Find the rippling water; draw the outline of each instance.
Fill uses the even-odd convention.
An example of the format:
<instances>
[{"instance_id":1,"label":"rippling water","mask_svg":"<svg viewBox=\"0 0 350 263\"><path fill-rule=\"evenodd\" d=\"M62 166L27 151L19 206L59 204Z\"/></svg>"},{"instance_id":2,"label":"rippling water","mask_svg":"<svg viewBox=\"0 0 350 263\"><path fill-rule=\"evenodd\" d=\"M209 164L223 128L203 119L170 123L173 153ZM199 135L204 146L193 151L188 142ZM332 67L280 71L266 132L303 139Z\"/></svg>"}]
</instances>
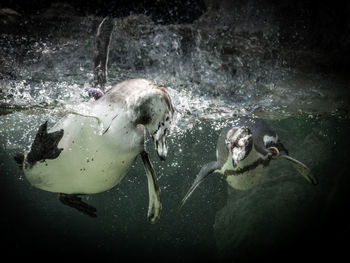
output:
<instances>
[{"instance_id":1,"label":"rippling water","mask_svg":"<svg viewBox=\"0 0 350 263\"><path fill-rule=\"evenodd\" d=\"M64 253L92 253L115 257L121 256L183 260L208 259L212 260L257 258L300 245L300 252L308 252L309 242L325 247L328 237L340 243L349 235L349 226L345 212L349 204L347 190L350 183L346 173L349 126L349 82L335 75L318 73L289 65L287 51L281 49L273 30L262 27L256 31L225 26L211 27L206 20L200 19L192 24L174 25L159 25L143 15L133 15L116 21L111 47L107 86L129 78L141 77L169 87L175 108L175 123L169 145L170 153L167 162L159 162L149 141L147 145L159 179L163 209L160 220L152 226L146 220L148 198L146 178L142 164L139 158L121 184L108 192L83 197L98 209L98 219L92 219L60 204L56 195L33 188L24 178L22 173L12 159L14 154L30 147L39 125L46 120L52 125L67 112L75 108L78 103L88 100L87 90L92 87L94 33L101 17L77 17L35 35L1 34L0 45L2 66L0 84L0 138L1 204L4 215L1 220L9 248L28 251L42 248L51 252L58 248ZM202 184L183 208L179 212L178 205L204 163L215 159L215 146L220 130L227 122L240 115L254 115L268 120L292 155L309 166L319 180L319 186L311 186L287 163L281 160L272 163L263 184L249 191L236 191L229 188L221 176L215 174Z\"/></svg>"}]
</instances>

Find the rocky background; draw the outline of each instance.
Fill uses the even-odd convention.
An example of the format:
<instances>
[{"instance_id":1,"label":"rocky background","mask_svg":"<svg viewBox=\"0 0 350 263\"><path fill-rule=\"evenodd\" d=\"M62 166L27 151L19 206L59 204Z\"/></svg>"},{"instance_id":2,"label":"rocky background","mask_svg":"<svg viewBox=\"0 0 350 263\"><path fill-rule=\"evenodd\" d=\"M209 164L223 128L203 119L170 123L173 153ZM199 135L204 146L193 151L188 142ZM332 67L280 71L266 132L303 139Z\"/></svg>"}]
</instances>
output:
<instances>
[{"instance_id":1,"label":"rocky background","mask_svg":"<svg viewBox=\"0 0 350 263\"><path fill-rule=\"evenodd\" d=\"M222 0L194 0L182 1L178 0L170 1L160 0L156 1L148 0L137 1L133 0L109 1L64 1L60 0L52 1L37 0L29 1L3 0L0 4L0 18L1 32L34 33L30 23L23 23L28 17L45 19L45 27L42 20L40 29L54 27L54 23L47 22L63 20L67 22L77 16L102 16L124 17L134 14L144 14L151 17L153 22L161 24L181 24L192 23L198 19L206 21L213 27L227 27L244 25L251 31L258 31L265 27L270 27L269 30L275 30L278 26L277 37L282 45L291 49L317 50L323 53L326 58L324 68L328 66L335 70L344 70L348 64L350 25L348 14L350 10L349 3L345 1L321 1L317 2L297 0L267 1L253 0L248 1L238 0L234 1Z\"/></svg>"}]
</instances>

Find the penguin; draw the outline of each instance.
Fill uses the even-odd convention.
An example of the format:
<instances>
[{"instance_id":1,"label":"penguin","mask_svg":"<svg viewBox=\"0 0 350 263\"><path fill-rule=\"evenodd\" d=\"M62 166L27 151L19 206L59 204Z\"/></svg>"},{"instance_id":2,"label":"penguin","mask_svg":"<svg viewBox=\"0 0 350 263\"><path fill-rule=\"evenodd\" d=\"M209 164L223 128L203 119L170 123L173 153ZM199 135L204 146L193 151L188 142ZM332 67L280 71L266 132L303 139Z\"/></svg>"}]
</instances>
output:
<instances>
[{"instance_id":1,"label":"penguin","mask_svg":"<svg viewBox=\"0 0 350 263\"><path fill-rule=\"evenodd\" d=\"M96 217L96 208L82 201L81 195L98 193L109 190L118 184L127 174L137 156L141 156L147 176L149 197L148 220L154 224L159 218L161 210L160 191L156 175L145 146L146 133L149 133L154 143L154 147L160 159L165 161L168 151L166 139L171 129L174 111L171 98L167 88L155 84L147 79L130 79L117 84L105 92L105 86L106 81L109 44L113 26L113 19L105 18L99 26L96 41L94 57L95 65L94 75L95 85L94 90L90 91L92 98L88 102L84 102L79 106L84 110L69 113L48 130L48 123L46 122L40 126L29 151L16 155L15 159L23 169L25 177L34 187L59 194L59 200L64 204L70 206L91 217Z\"/></svg>"},{"instance_id":2,"label":"penguin","mask_svg":"<svg viewBox=\"0 0 350 263\"><path fill-rule=\"evenodd\" d=\"M246 117L242 117L237 119L231 124L223 128L218 139L216 149L216 156L217 160L208 163L203 166L196 177L194 182L186 194L181 203L180 208L182 207L196 188L211 174L215 172L223 175L230 186L235 189L240 190L248 190L259 184L268 172L267 168L271 161L281 158L288 160L305 179L310 183L314 185L318 184L317 180L306 165L291 157L286 149L279 139L275 131L269 126L267 122L258 118Z\"/></svg>"}]
</instances>

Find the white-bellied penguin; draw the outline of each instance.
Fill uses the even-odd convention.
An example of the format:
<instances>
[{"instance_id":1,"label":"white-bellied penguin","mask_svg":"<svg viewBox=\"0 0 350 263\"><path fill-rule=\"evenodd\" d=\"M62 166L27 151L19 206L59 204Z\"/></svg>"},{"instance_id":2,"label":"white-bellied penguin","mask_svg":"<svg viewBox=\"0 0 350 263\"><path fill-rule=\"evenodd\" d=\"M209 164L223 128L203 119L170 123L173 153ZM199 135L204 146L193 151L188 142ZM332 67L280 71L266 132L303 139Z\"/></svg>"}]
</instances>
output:
<instances>
[{"instance_id":1,"label":"white-bellied penguin","mask_svg":"<svg viewBox=\"0 0 350 263\"><path fill-rule=\"evenodd\" d=\"M47 122L40 126L29 152L19 154L14 158L23 168L25 176L33 186L47 191L59 193L59 200L63 203L75 208L88 215L96 217L96 209L82 201L79 195L99 193L110 189L119 183L127 173L139 154L142 158L148 181L149 198L148 219L153 223L159 218L161 210L160 192L155 173L148 156L145 146L146 130L150 135L154 142L155 149L160 159L164 160L167 155L167 147L166 138L170 130L173 116L173 107L167 88L157 85L146 79L132 79L121 82L105 92L104 87L106 82L109 45L113 27L113 19L107 18L100 23L96 39L94 59L95 63L95 86L88 94L96 99L83 103L84 113L70 113L55 124L51 129L47 132Z\"/></svg>"},{"instance_id":2,"label":"white-bellied penguin","mask_svg":"<svg viewBox=\"0 0 350 263\"><path fill-rule=\"evenodd\" d=\"M217 142L216 153L217 160L205 164L201 169L194 182L185 196L182 201L181 208L196 188L201 183L211 174L215 172L222 174L226 179L229 185L235 189L242 190L247 190L259 184L262 180L268 171L266 168L269 164L271 160L275 160L282 158L290 161L300 174L304 176L307 181L316 185L317 181L308 167L299 161L289 156L287 150L278 138L278 136L267 123L266 121L257 118L241 117L236 120L221 131L220 135Z\"/></svg>"}]
</instances>

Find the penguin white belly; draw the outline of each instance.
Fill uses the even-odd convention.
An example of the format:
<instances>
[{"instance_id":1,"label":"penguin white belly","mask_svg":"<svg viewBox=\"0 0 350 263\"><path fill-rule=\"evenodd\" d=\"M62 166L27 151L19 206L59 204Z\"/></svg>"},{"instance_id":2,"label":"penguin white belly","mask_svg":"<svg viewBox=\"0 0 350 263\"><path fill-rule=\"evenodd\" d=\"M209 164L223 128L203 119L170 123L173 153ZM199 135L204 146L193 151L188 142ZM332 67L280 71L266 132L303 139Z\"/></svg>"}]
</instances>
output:
<instances>
[{"instance_id":1,"label":"penguin white belly","mask_svg":"<svg viewBox=\"0 0 350 263\"><path fill-rule=\"evenodd\" d=\"M248 190L260 184L263 179L269 170L261 164L254 169L238 174L229 173L232 172L237 171L252 163L259 158L265 159L266 157L259 153L253 148L252 152L242 161L238 163L237 167L233 167L232 160L232 156L230 153L226 162L223 166L218 172L225 175L227 181L229 185L235 189L240 190Z\"/></svg>"},{"instance_id":2,"label":"penguin white belly","mask_svg":"<svg viewBox=\"0 0 350 263\"><path fill-rule=\"evenodd\" d=\"M71 194L77 193L81 194L96 193L108 190L118 184L126 174L137 156L143 150L143 131L136 129L131 129L124 125L111 125L106 133L106 126L103 127L97 118L74 115L69 115L57 124L50 132L64 128L64 135L58 145L58 148L64 148L58 158L35 163L31 168L24 169L26 177L33 186L47 191ZM121 117L120 121L124 121Z\"/></svg>"},{"instance_id":3,"label":"penguin white belly","mask_svg":"<svg viewBox=\"0 0 350 263\"><path fill-rule=\"evenodd\" d=\"M257 167L257 168L238 175L234 175L228 176L227 175L226 180L230 186L238 190L248 190L256 186L261 183L261 182L267 173L268 169L267 169L262 166Z\"/></svg>"}]
</instances>

